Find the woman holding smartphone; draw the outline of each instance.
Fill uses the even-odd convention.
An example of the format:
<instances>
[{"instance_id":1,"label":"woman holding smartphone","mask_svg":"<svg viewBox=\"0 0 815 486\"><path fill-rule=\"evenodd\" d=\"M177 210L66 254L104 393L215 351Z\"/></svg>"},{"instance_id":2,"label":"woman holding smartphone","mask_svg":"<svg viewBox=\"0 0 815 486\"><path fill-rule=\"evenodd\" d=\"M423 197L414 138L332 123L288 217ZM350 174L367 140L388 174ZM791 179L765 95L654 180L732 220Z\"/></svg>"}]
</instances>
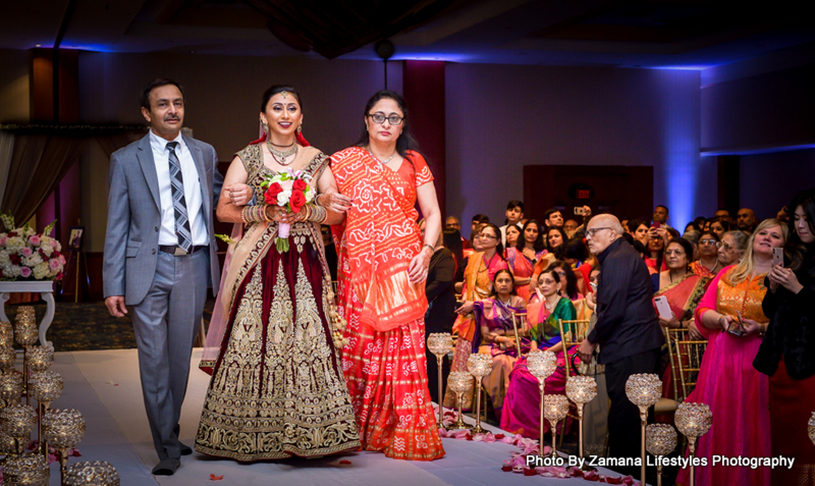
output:
<instances>
[{"instance_id":1,"label":"woman holding smartphone","mask_svg":"<svg viewBox=\"0 0 815 486\"><path fill-rule=\"evenodd\" d=\"M744 257L740 264L722 269L710 284L696 311L696 321L700 330L709 340L700 369L696 387L685 401L708 404L713 414L712 427L698 442L696 456L708 458L708 465L696 468L696 485L701 486L740 484L770 484L770 468L730 467L712 466L712 455L762 457L771 456L768 378L753 369L752 362L766 330L768 319L762 310L762 302L767 291L764 280L772 265L773 248L783 246L787 236L787 226L773 218L762 222L749 239ZM676 484L688 484L689 469L681 469Z\"/></svg>"},{"instance_id":2,"label":"woman holding smartphone","mask_svg":"<svg viewBox=\"0 0 815 486\"><path fill-rule=\"evenodd\" d=\"M769 378L770 410L772 454L793 457L795 461L791 469L777 468L771 471L772 484L815 484L815 449L811 445L804 426L810 417L815 399L815 340L812 335L815 313L815 253L815 188L799 193L788 207L792 209L792 231L786 249L790 259L787 265L775 263L764 284L770 287L763 301L763 311L770 319L769 327L753 363L754 367Z\"/></svg>"}]
</instances>

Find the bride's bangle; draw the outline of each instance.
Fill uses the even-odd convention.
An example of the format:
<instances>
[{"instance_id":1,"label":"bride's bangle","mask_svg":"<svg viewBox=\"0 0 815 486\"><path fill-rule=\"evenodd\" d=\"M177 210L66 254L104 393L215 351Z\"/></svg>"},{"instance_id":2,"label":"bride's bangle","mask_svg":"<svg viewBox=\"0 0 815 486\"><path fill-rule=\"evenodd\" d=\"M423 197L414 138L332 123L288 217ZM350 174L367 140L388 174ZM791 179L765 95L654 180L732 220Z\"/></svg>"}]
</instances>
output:
<instances>
[{"instance_id":1,"label":"bride's bangle","mask_svg":"<svg viewBox=\"0 0 815 486\"><path fill-rule=\"evenodd\" d=\"M263 205L255 205L251 206L246 206L242 209L241 214L244 223L251 223L268 221L265 210L267 206Z\"/></svg>"},{"instance_id":2,"label":"bride's bangle","mask_svg":"<svg viewBox=\"0 0 815 486\"><path fill-rule=\"evenodd\" d=\"M303 218L304 221L310 221L322 224L327 218L327 210L323 207L319 205L312 204L308 204L302 208L301 211L305 211L305 214Z\"/></svg>"},{"instance_id":3,"label":"bride's bangle","mask_svg":"<svg viewBox=\"0 0 815 486\"><path fill-rule=\"evenodd\" d=\"M319 194L315 199L315 205L322 206L320 207L327 208L330 204L330 198L331 198L330 194Z\"/></svg>"}]
</instances>

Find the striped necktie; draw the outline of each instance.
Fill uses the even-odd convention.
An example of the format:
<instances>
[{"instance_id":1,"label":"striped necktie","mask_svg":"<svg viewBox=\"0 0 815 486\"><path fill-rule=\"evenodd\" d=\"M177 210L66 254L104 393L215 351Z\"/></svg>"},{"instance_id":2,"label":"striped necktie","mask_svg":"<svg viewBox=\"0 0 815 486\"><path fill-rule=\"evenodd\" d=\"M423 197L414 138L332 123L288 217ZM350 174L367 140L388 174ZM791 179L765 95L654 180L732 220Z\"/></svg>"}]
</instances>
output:
<instances>
[{"instance_id":1,"label":"striped necktie","mask_svg":"<svg viewBox=\"0 0 815 486\"><path fill-rule=\"evenodd\" d=\"M168 142L166 146L169 151L169 168L171 183L171 188L175 220L175 228L178 240L178 246L188 253L192 247L191 230L187 212L187 208L185 198L183 177L179 160L176 154L175 150L179 144L178 142Z\"/></svg>"}]
</instances>

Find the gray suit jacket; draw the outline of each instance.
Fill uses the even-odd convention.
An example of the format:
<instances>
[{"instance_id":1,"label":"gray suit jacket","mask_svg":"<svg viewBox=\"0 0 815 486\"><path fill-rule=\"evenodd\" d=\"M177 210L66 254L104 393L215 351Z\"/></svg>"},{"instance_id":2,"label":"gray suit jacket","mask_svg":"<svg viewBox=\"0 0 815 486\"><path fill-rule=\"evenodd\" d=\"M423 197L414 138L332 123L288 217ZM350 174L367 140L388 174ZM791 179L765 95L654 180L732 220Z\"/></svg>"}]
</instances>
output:
<instances>
[{"instance_id":1,"label":"gray suit jacket","mask_svg":"<svg viewBox=\"0 0 815 486\"><path fill-rule=\"evenodd\" d=\"M104 296L125 295L126 305L137 305L144 299L152 283L156 271L161 214L158 180L150 141L149 135L113 153L111 159L109 182L108 217L103 270ZM221 190L223 179L217 168L218 159L213 146L184 135L184 141L189 148L197 169L202 190L203 212L209 237L210 269L210 282L215 294L219 286L220 269L213 227L214 212Z\"/></svg>"}]
</instances>

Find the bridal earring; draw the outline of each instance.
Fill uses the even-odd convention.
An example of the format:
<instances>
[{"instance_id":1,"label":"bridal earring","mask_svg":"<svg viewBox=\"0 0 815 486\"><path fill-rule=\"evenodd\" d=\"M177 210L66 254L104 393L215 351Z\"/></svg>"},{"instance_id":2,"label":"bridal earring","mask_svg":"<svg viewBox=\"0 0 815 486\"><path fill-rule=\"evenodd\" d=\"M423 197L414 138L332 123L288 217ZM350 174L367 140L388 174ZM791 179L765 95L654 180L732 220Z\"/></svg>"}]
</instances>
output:
<instances>
[{"instance_id":1,"label":"bridal earring","mask_svg":"<svg viewBox=\"0 0 815 486\"><path fill-rule=\"evenodd\" d=\"M264 122L261 119L262 128L265 134L269 132L269 127L268 123Z\"/></svg>"}]
</instances>

